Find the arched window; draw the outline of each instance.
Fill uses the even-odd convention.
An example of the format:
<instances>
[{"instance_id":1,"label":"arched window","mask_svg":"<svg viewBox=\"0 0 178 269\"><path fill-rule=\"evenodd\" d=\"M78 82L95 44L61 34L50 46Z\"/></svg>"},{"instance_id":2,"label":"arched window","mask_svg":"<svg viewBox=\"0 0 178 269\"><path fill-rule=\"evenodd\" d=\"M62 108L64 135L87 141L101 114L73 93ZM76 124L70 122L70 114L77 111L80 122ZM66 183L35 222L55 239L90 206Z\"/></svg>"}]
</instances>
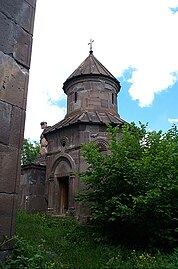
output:
<instances>
[{"instance_id":1,"label":"arched window","mask_svg":"<svg viewBox=\"0 0 178 269\"><path fill-rule=\"evenodd\" d=\"M100 153L101 152L106 152L107 150L107 146L103 143L99 142L97 145L97 147Z\"/></svg>"},{"instance_id":2,"label":"arched window","mask_svg":"<svg viewBox=\"0 0 178 269\"><path fill-rule=\"evenodd\" d=\"M114 104L114 93L112 93L112 104Z\"/></svg>"},{"instance_id":3,"label":"arched window","mask_svg":"<svg viewBox=\"0 0 178 269\"><path fill-rule=\"evenodd\" d=\"M78 98L77 92L74 92L74 101L76 104L77 100L77 96Z\"/></svg>"},{"instance_id":4,"label":"arched window","mask_svg":"<svg viewBox=\"0 0 178 269\"><path fill-rule=\"evenodd\" d=\"M93 142L95 143L97 150L98 148L99 152L107 152L108 150L108 142L103 139L98 139Z\"/></svg>"}]
</instances>

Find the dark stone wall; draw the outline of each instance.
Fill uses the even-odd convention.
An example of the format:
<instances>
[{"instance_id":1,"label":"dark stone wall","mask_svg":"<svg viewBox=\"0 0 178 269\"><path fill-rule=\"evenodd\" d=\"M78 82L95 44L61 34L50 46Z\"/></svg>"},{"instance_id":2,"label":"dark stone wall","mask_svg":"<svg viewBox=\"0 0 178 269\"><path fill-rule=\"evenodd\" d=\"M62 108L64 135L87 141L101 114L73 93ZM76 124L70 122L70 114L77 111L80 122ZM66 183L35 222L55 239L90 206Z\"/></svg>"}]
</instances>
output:
<instances>
[{"instance_id":1,"label":"dark stone wall","mask_svg":"<svg viewBox=\"0 0 178 269\"><path fill-rule=\"evenodd\" d=\"M105 78L97 77L93 77L83 78L82 76L69 83L66 90L67 92L67 114L68 116L72 114L77 112L88 111L95 111L104 112L109 111L117 115L118 113L117 102L117 98L118 86L112 79L104 77Z\"/></svg>"},{"instance_id":2,"label":"dark stone wall","mask_svg":"<svg viewBox=\"0 0 178 269\"><path fill-rule=\"evenodd\" d=\"M41 165L33 164L29 165L23 165L21 168L20 186L19 199L19 207L27 212L46 212L47 210L47 196L45 193L45 185L46 167Z\"/></svg>"},{"instance_id":3,"label":"dark stone wall","mask_svg":"<svg viewBox=\"0 0 178 269\"><path fill-rule=\"evenodd\" d=\"M60 195L59 184L59 178L65 177L65 175L69 176L69 212L72 207L75 213L76 217L82 221L87 218L88 214L87 210L77 202L75 200L75 196L79 190L83 188L84 186L80 181L76 173L78 171L84 171L87 169L88 165L85 160L80 151L81 145L86 144L92 141L100 146L104 145L107 149L108 142L106 136L106 125L102 124L95 124L87 123L83 124L77 123L60 129L50 133L46 135L48 142L47 164L46 177L46 184L48 188L48 212L53 215L60 215L59 210L59 199Z\"/></svg>"},{"instance_id":4,"label":"dark stone wall","mask_svg":"<svg viewBox=\"0 0 178 269\"><path fill-rule=\"evenodd\" d=\"M30 65L34 19L36 3L36 0L1 0L0 3L0 242L2 242L4 237L12 238L15 232L16 220L16 215L18 198L20 171L20 152L22 145L24 130L25 116L27 95L29 71ZM12 240L8 243L3 245L0 250L0 258L2 258L11 252L13 245Z\"/></svg>"}]
</instances>

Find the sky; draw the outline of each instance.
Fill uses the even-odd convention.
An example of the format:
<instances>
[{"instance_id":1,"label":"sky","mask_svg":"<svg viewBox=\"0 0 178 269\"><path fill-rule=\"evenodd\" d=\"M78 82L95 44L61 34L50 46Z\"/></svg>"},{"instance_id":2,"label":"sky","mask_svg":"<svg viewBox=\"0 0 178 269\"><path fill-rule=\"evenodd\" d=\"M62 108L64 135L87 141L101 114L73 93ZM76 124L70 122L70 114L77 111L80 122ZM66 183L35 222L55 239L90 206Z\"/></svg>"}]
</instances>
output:
<instances>
[{"instance_id":1,"label":"sky","mask_svg":"<svg viewBox=\"0 0 178 269\"><path fill-rule=\"evenodd\" d=\"M165 132L174 124L178 125L178 4L178 0L92 0L88 1L82 0L37 0L30 73L28 93L27 110L24 137L34 141L39 141L41 132L40 122L45 121L51 126L63 119L66 113L66 96L62 91L63 84L70 75L83 61L89 54L89 41L93 38L93 54L121 83L121 90L118 96L118 112L121 118L129 122L134 121L137 125L140 120L144 124L148 123L149 130L161 130Z\"/></svg>"}]
</instances>

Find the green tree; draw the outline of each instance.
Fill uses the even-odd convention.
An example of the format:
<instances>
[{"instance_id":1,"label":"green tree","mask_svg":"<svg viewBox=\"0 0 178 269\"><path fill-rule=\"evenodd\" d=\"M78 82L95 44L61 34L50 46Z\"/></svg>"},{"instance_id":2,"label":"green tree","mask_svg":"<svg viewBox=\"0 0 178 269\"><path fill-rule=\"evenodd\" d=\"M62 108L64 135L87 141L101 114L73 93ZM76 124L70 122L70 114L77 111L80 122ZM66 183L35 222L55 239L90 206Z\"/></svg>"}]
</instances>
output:
<instances>
[{"instance_id":1,"label":"green tree","mask_svg":"<svg viewBox=\"0 0 178 269\"><path fill-rule=\"evenodd\" d=\"M36 160L39 155L40 151L40 146L38 142L34 141L32 142L28 139L24 139L23 143L23 147L21 153L21 165L23 165L35 163Z\"/></svg>"},{"instance_id":2,"label":"green tree","mask_svg":"<svg viewBox=\"0 0 178 269\"><path fill-rule=\"evenodd\" d=\"M81 181L85 184L86 188L79 193L77 199L89 208L91 216L91 220L99 230L117 242L123 242L131 245L135 244L139 244L143 246L154 245L164 247L173 247L176 243L176 235L178 195L178 131L175 125L165 133L152 131L146 131L146 127L142 123L138 128L133 122L129 125L125 124L122 128L122 137L118 139L118 128L108 127L108 134L110 142L108 154L103 154L94 144L90 143L82 148L82 152L89 165L88 171L80 174Z\"/></svg>"}]
</instances>

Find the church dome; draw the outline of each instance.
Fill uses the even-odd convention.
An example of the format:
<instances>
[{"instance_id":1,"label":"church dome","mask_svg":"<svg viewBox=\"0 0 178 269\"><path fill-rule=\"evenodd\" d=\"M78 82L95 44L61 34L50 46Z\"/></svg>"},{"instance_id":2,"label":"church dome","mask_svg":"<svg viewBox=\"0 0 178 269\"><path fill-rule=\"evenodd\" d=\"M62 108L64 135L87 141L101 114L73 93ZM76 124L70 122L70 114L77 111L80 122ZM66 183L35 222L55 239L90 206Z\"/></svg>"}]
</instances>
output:
<instances>
[{"instance_id":1,"label":"church dome","mask_svg":"<svg viewBox=\"0 0 178 269\"><path fill-rule=\"evenodd\" d=\"M111 80L117 84L118 90L117 92L119 92L121 87L120 84L120 82L107 70L93 54L93 52L91 49L89 55L79 66L67 79L64 83L63 85L63 89L66 94L66 89L67 89L69 84L73 81L82 78L86 78L90 76L103 77L111 79Z\"/></svg>"},{"instance_id":2,"label":"church dome","mask_svg":"<svg viewBox=\"0 0 178 269\"><path fill-rule=\"evenodd\" d=\"M110 124L114 126L121 125L125 122L120 117L118 113L117 95L121 88L120 83L96 58L93 54L93 51L90 49L89 55L79 66L66 80L63 85L63 89L67 96L67 113L64 119L53 126L45 129L44 134L45 134L78 124L85 125L94 125L98 126L103 125Z\"/></svg>"}]
</instances>

